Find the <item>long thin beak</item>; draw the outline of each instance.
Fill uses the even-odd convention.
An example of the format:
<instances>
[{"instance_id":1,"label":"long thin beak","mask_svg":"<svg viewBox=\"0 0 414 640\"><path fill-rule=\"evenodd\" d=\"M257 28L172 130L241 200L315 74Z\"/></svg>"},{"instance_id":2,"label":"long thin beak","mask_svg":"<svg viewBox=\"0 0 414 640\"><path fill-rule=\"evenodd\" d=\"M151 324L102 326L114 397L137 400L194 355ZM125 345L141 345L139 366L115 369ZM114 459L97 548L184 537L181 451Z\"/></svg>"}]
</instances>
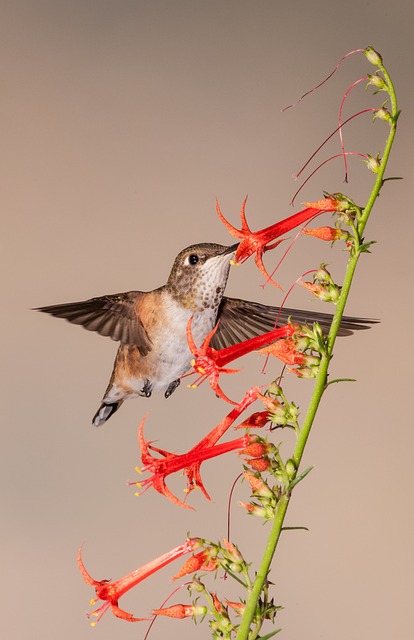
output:
<instances>
[{"instance_id":1,"label":"long thin beak","mask_svg":"<svg viewBox=\"0 0 414 640\"><path fill-rule=\"evenodd\" d=\"M240 243L236 243L236 244L230 246L225 249L224 251L220 252L219 256L220 255L224 255L232 253L236 251Z\"/></svg>"}]
</instances>

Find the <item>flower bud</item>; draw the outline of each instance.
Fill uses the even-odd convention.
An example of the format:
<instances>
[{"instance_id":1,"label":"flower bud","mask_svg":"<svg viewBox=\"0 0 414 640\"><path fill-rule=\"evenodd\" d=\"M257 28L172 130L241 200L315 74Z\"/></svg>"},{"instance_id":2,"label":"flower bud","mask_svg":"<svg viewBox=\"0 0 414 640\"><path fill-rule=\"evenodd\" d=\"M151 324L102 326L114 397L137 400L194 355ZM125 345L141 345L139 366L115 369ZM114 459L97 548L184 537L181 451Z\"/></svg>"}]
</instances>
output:
<instances>
[{"instance_id":1,"label":"flower bud","mask_svg":"<svg viewBox=\"0 0 414 640\"><path fill-rule=\"evenodd\" d=\"M214 607L218 613L222 614L225 613L225 609L223 605L217 596L214 592L210 592L210 596L212 597Z\"/></svg>"},{"instance_id":2,"label":"flower bud","mask_svg":"<svg viewBox=\"0 0 414 640\"><path fill-rule=\"evenodd\" d=\"M282 394L282 389L280 385L276 384L277 383L273 381L269 386L268 389L269 394L276 396L278 396Z\"/></svg>"},{"instance_id":3,"label":"flower bud","mask_svg":"<svg viewBox=\"0 0 414 640\"><path fill-rule=\"evenodd\" d=\"M263 456L269 453L273 446L265 442L251 442L248 446L243 449L239 451L239 455L246 455L250 456L254 458L258 458Z\"/></svg>"},{"instance_id":4,"label":"flower bud","mask_svg":"<svg viewBox=\"0 0 414 640\"><path fill-rule=\"evenodd\" d=\"M326 285L322 284L317 284L306 282L300 282L301 286L303 286L309 290L313 295L323 301L336 303L340 297L341 289L342 288L335 284Z\"/></svg>"},{"instance_id":5,"label":"flower bud","mask_svg":"<svg viewBox=\"0 0 414 640\"><path fill-rule=\"evenodd\" d=\"M312 236L325 241L329 241L333 242L340 239L346 239L349 237L349 233L344 231L339 228L334 228L329 226L319 227L320 228L310 229L306 228L302 229L302 233L308 235Z\"/></svg>"},{"instance_id":6,"label":"flower bud","mask_svg":"<svg viewBox=\"0 0 414 640\"><path fill-rule=\"evenodd\" d=\"M378 155L375 158L367 154L367 160L365 160L368 169L374 173L374 175L378 173L381 166L381 161Z\"/></svg>"},{"instance_id":7,"label":"flower bud","mask_svg":"<svg viewBox=\"0 0 414 640\"><path fill-rule=\"evenodd\" d=\"M261 472L268 471L271 466L270 462L268 459L264 458L256 458L246 461L249 466L256 471Z\"/></svg>"},{"instance_id":8,"label":"flower bud","mask_svg":"<svg viewBox=\"0 0 414 640\"><path fill-rule=\"evenodd\" d=\"M237 614L242 615L245 609L245 604L240 602L233 602L226 599L225 601L227 605L237 613Z\"/></svg>"},{"instance_id":9,"label":"flower bud","mask_svg":"<svg viewBox=\"0 0 414 640\"><path fill-rule=\"evenodd\" d=\"M332 278L330 273L329 272L326 268L327 264L321 264L319 269L314 273L314 280L323 283L323 282L330 283L332 282Z\"/></svg>"},{"instance_id":10,"label":"flower bud","mask_svg":"<svg viewBox=\"0 0 414 640\"><path fill-rule=\"evenodd\" d=\"M382 60L383 62L381 55L377 52L371 47L367 47L365 50L365 55L370 63L376 66L382 65Z\"/></svg>"},{"instance_id":11,"label":"flower bud","mask_svg":"<svg viewBox=\"0 0 414 640\"><path fill-rule=\"evenodd\" d=\"M292 373L296 374L298 377L303 378L311 379L312 378L316 378L318 374L319 369L317 366L313 366L309 367L304 366L296 369L290 368L288 366L288 370Z\"/></svg>"},{"instance_id":12,"label":"flower bud","mask_svg":"<svg viewBox=\"0 0 414 640\"><path fill-rule=\"evenodd\" d=\"M309 348L311 345L311 341L309 336L305 335L299 335L295 336L295 345L297 350L302 352Z\"/></svg>"},{"instance_id":13,"label":"flower bud","mask_svg":"<svg viewBox=\"0 0 414 640\"><path fill-rule=\"evenodd\" d=\"M267 484L260 478L252 474L251 475L248 471L244 471L243 475L248 481L252 489L254 494L258 496L267 498L269 499L273 497L273 493Z\"/></svg>"},{"instance_id":14,"label":"flower bud","mask_svg":"<svg viewBox=\"0 0 414 640\"><path fill-rule=\"evenodd\" d=\"M207 609L205 606L193 605L176 604L166 608L158 609L152 611L152 615L162 615L178 619L183 619L188 617L203 616L207 615Z\"/></svg>"},{"instance_id":15,"label":"flower bud","mask_svg":"<svg viewBox=\"0 0 414 640\"><path fill-rule=\"evenodd\" d=\"M268 510L264 507L254 504L239 502L240 506L244 507L247 510L248 514L264 518L268 518L272 517L268 514Z\"/></svg>"},{"instance_id":16,"label":"flower bud","mask_svg":"<svg viewBox=\"0 0 414 640\"><path fill-rule=\"evenodd\" d=\"M260 428L264 427L269 420L267 411L263 411L259 412L255 412L239 425L234 428L236 429Z\"/></svg>"},{"instance_id":17,"label":"flower bud","mask_svg":"<svg viewBox=\"0 0 414 640\"><path fill-rule=\"evenodd\" d=\"M222 539L222 544L225 550L226 551L222 554L228 558L232 561L243 562L243 558L238 548L225 538Z\"/></svg>"},{"instance_id":18,"label":"flower bud","mask_svg":"<svg viewBox=\"0 0 414 640\"><path fill-rule=\"evenodd\" d=\"M199 593L203 593L205 591L205 587L201 581L195 578L194 578L192 582L190 583L189 588L190 589Z\"/></svg>"},{"instance_id":19,"label":"flower bud","mask_svg":"<svg viewBox=\"0 0 414 640\"><path fill-rule=\"evenodd\" d=\"M281 406L274 411L269 414L271 420L274 424L282 427L287 425L291 423L292 417L295 419L292 415L290 408L290 405L286 406ZM297 418L297 413L296 416Z\"/></svg>"},{"instance_id":20,"label":"flower bud","mask_svg":"<svg viewBox=\"0 0 414 640\"><path fill-rule=\"evenodd\" d=\"M386 84L383 78L382 78L378 75L377 74L373 75L368 74L368 78L369 80L367 84L367 86L371 85L375 87L379 90L386 90Z\"/></svg>"},{"instance_id":21,"label":"flower bud","mask_svg":"<svg viewBox=\"0 0 414 640\"><path fill-rule=\"evenodd\" d=\"M293 479L296 473L296 466L293 460L292 459L288 459L285 465L285 468L288 476L290 480Z\"/></svg>"},{"instance_id":22,"label":"flower bud","mask_svg":"<svg viewBox=\"0 0 414 640\"><path fill-rule=\"evenodd\" d=\"M188 558L179 571L173 578L173 581L183 576L199 571L214 571L217 567L217 560L213 558L211 553L212 549L204 550Z\"/></svg>"},{"instance_id":23,"label":"flower bud","mask_svg":"<svg viewBox=\"0 0 414 640\"><path fill-rule=\"evenodd\" d=\"M392 117L390 113L386 108L382 107L381 108L376 110L374 113L373 120L378 119L388 122L392 122Z\"/></svg>"}]
</instances>

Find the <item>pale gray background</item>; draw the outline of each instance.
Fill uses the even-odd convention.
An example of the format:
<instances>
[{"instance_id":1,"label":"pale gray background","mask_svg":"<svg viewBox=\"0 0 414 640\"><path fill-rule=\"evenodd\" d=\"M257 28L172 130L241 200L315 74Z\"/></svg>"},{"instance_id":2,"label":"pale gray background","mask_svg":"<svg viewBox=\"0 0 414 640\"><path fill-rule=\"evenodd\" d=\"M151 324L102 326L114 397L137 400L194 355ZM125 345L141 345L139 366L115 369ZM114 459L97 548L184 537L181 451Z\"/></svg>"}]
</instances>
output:
<instances>
[{"instance_id":1,"label":"pale gray background","mask_svg":"<svg viewBox=\"0 0 414 640\"><path fill-rule=\"evenodd\" d=\"M196 392L181 388L168 402L162 397L130 402L105 426L97 431L89 425L109 378L116 344L58 320L28 310L33 307L132 289L152 289L165 281L175 255L187 244L200 241L231 241L214 213L214 197L219 196L224 213L236 224L241 200L249 192L248 215L254 229L265 226L299 209L302 200L320 198L323 189L344 190L362 204L373 180L359 160L350 159L350 184L345 186L339 160L319 172L291 209L288 202L297 186L291 176L335 125L338 106L346 87L372 69L361 55L351 58L332 82L297 108L281 114L280 109L321 80L347 51L372 44L382 53L397 86L403 116L388 175L404 175L405 181L388 183L377 205L366 236L379 241L370 256L363 256L347 312L381 318L382 324L371 331L339 342L333 365L333 375L358 378L358 382L329 389L303 462L316 468L295 493L287 523L308 526L311 531L284 534L272 572L275 600L286 608L279 615L283 638L317 640L409 638L412 628L412 328L412 122L413 6L411 0L366 2L178 1L1 1L1 143L2 281L3 503L0 628L4 639L142 638L146 627L115 620L109 613L93 632L83 616L92 595L76 568L76 551L83 541L86 566L96 578L117 578L181 542L187 532L216 539L225 534L227 492L240 466L234 455L204 465L203 478L215 501L207 504L198 493L191 496L197 512L181 511L153 492L137 499L124 483L135 478L137 425L148 410L146 434L166 448L182 451L190 447L228 411L226 406L214 398L206 384ZM278 275L285 289L304 271L326 260L339 280L346 255L312 239L301 239ZM121 606L139 616L162 603L179 563L121 599ZM231 272L228 293L278 304L283 294L268 286L263 292L253 262ZM387 127L364 116L344 132L348 149L374 154L382 149ZM233 506L233 539L256 561L268 530ZM281 369L274 361L265 377L260 375L261 360L255 355L242 362L243 374L222 384L237 399L248 385L272 379ZM209 638L209 628L186 622L158 621L151 638ZM286 391L304 410L312 383L287 379ZM345 114L378 103L361 87L349 99ZM319 308L303 289L292 295L291 304ZM235 501L248 498L247 486L236 490ZM269 268L276 264L280 251L265 256ZM219 581L211 586L223 595L230 586ZM335 140L319 160L339 151ZM276 433L275 437L291 445L290 434ZM171 484L181 492L182 479ZM187 601L184 591L175 601Z\"/></svg>"}]
</instances>

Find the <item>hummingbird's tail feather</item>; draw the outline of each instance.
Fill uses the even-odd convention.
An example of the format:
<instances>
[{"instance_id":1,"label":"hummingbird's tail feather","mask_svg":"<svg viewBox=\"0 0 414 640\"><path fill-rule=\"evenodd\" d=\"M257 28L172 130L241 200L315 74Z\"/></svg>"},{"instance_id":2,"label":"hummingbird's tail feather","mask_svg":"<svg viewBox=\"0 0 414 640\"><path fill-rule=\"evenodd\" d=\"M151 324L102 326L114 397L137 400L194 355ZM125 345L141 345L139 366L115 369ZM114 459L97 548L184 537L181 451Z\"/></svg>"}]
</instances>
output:
<instances>
[{"instance_id":1,"label":"hummingbird's tail feather","mask_svg":"<svg viewBox=\"0 0 414 640\"><path fill-rule=\"evenodd\" d=\"M97 427L101 425L107 421L119 408L123 402L121 399L120 401L108 403L103 401L93 418L92 421L93 426Z\"/></svg>"}]
</instances>

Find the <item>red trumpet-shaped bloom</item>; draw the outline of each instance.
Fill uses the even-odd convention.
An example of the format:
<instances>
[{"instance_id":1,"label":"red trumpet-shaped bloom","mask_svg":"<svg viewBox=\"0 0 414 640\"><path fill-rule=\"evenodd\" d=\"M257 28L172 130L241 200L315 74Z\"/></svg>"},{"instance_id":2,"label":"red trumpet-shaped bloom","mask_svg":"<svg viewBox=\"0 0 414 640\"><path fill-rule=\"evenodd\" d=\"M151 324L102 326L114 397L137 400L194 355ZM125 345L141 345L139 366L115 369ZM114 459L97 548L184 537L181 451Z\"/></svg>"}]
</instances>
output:
<instances>
[{"instance_id":1,"label":"red trumpet-shaped bloom","mask_svg":"<svg viewBox=\"0 0 414 640\"><path fill-rule=\"evenodd\" d=\"M78 553L78 566L85 582L95 588L96 599L91 600L90 604L94 604L99 600L104 601L102 605L93 612L86 615L89 617L94 616L98 619L92 623L93 627L101 618L109 608L115 616L130 622L148 620L148 618L136 618L131 614L119 608L118 603L119 599L128 591L142 581L157 571L170 563L186 554L197 550L201 545L200 539L196 538L189 538L181 545L142 566L126 576L113 582L106 580L102 580L98 581L92 578L85 568L81 555L81 548Z\"/></svg>"},{"instance_id":2,"label":"red trumpet-shaped bloom","mask_svg":"<svg viewBox=\"0 0 414 640\"><path fill-rule=\"evenodd\" d=\"M145 440L143 432L143 420L139 430L139 441L143 466L139 471L148 471L152 473L150 477L140 482L129 483L144 488L145 492L150 486L179 506L186 508L192 508L177 498L167 486L165 481L167 476L178 471L185 470L188 482L188 493L197 486L201 489L206 498L211 499L203 484L200 474L201 463L206 460L237 449L243 449L249 445L252 439L250 436L246 435L240 438L218 445L218 441L247 407L255 401L258 395L258 390L254 388L248 391L240 403L206 436L188 452L183 454L174 454L155 447ZM159 458L152 455L151 450L163 456Z\"/></svg>"},{"instance_id":3,"label":"red trumpet-shaped bloom","mask_svg":"<svg viewBox=\"0 0 414 640\"><path fill-rule=\"evenodd\" d=\"M247 196L242 204L240 213L241 221L241 229L237 229L224 218L217 200L216 205L217 213L231 235L241 240L235 255L235 261L241 263L247 260L254 252L256 265L268 280L272 282L276 287L281 287L271 279L263 263L263 256L264 252L273 249L281 243L283 239L275 240L300 225L310 220L323 212L334 211L338 211L340 206L339 202L332 198L328 198L312 203L307 203L307 208L289 217L259 231L252 231L247 223L245 211Z\"/></svg>"},{"instance_id":4,"label":"red trumpet-shaped bloom","mask_svg":"<svg viewBox=\"0 0 414 640\"><path fill-rule=\"evenodd\" d=\"M192 318L190 318L187 327L187 340L191 351L195 357L191 363L197 373L201 374L192 386L194 388L201 384L205 379L209 378L211 387L220 398L232 404L236 404L226 396L219 385L219 379L220 373L235 373L240 370L225 368L225 365L234 360L253 351L278 340L293 335L298 327L290 323L263 334L222 349L217 350L209 346L211 340L218 327L218 325L208 334L200 347L197 347L192 337L191 328Z\"/></svg>"},{"instance_id":5,"label":"red trumpet-shaped bloom","mask_svg":"<svg viewBox=\"0 0 414 640\"><path fill-rule=\"evenodd\" d=\"M154 447L143 438L143 421L140 426L139 440L141 449L142 461L145 466L140 470L150 471L153 475L141 482L135 484L146 489L152 485L155 490L164 495L174 503L185 508L193 508L176 498L164 481L168 475L184 469L189 480L189 491L198 485L208 499L208 494L202 482L199 471L201 463L204 461L232 451L245 448L251 442L251 437L247 435L225 443L194 448L185 454L174 454ZM150 449L162 455L162 458L156 458L150 453Z\"/></svg>"}]
</instances>

